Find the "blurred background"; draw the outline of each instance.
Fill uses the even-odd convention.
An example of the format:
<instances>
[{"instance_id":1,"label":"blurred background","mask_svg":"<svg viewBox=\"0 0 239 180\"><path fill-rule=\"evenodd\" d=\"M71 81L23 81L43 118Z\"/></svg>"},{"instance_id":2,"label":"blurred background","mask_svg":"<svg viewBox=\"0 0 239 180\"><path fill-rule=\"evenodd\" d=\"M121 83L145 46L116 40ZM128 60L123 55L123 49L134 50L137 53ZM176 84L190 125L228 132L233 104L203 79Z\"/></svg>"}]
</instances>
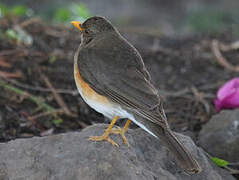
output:
<instances>
[{"instance_id":1,"label":"blurred background","mask_svg":"<svg viewBox=\"0 0 239 180\"><path fill-rule=\"evenodd\" d=\"M1 0L0 7L0 17L8 13L12 13L29 16L39 16L51 22L65 23L69 25L69 21L74 19L84 19L92 15L99 15L104 16L113 21L118 27L125 28L132 31L144 31L148 33L159 33L172 36L185 35L196 33L216 33L224 31L228 29L232 30L234 33L238 33L239 23L239 2L235 0L170 0L166 1L162 0L84 0L79 1L75 0L50 0L19 0L17 1Z\"/></svg>"}]
</instances>

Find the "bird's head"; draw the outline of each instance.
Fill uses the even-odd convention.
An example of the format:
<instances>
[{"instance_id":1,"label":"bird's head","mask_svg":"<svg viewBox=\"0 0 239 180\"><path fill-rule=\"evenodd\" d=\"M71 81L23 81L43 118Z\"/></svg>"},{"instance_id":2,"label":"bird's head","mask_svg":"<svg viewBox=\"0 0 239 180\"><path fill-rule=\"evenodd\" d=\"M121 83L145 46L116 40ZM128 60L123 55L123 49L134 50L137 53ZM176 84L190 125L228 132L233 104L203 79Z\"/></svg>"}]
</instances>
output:
<instances>
[{"instance_id":1,"label":"bird's head","mask_svg":"<svg viewBox=\"0 0 239 180\"><path fill-rule=\"evenodd\" d=\"M89 18L83 23L82 23L78 21L72 21L72 24L81 31L82 35L82 40L86 42L84 43L88 43L89 42L96 37L100 36L103 34L113 32L115 31L115 29L109 21L102 17L96 16Z\"/></svg>"}]
</instances>

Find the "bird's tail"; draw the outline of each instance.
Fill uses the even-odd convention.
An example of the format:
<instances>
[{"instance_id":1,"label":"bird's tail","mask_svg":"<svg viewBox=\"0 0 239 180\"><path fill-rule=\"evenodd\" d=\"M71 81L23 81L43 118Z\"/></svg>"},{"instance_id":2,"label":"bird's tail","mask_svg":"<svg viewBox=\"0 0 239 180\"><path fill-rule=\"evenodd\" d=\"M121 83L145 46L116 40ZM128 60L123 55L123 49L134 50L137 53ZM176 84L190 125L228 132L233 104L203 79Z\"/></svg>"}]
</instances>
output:
<instances>
[{"instance_id":1,"label":"bird's tail","mask_svg":"<svg viewBox=\"0 0 239 180\"><path fill-rule=\"evenodd\" d=\"M193 156L186 148L178 139L174 133L174 132L170 130L168 126L166 121L164 122L165 124L164 125L160 125L141 117L136 114L134 114L137 120L138 125L145 130L151 134L159 138L164 145L173 153L180 166L189 174L193 174L198 173L201 171L201 167L197 161Z\"/></svg>"},{"instance_id":2,"label":"bird's tail","mask_svg":"<svg viewBox=\"0 0 239 180\"><path fill-rule=\"evenodd\" d=\"M160 139L162 139L170 151L174 154L180 165L187 173L192 174L198 173L201 171L201 167L199 165L197 161L192 155L184 146L178 139L175 135L171 130L165 129L164 132L164 137L160 136Z\"/></svg>"}]
</instances>

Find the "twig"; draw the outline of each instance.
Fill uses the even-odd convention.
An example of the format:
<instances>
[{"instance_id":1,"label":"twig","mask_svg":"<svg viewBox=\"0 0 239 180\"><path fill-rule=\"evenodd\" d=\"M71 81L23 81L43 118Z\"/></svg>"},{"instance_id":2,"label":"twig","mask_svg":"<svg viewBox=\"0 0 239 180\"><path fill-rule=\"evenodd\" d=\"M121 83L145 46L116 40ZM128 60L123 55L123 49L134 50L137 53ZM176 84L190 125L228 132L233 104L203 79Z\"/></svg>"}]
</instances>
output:
<instances>
[{"instance_id":1,"label":"twig","mask_svg":"<svg viewBox=\"0 0 239 180\"><path fill-rule=\"evenodd\" d=\"M228 51L232 50L236 50L239 49L239 41L236 41L228 45L226 45L221 43L220 45L220 49L225 52Z\"/></svg>"},{"instance_id":2,"label":"twig","mask_svg":"<svg viewBox=\"0 0 239 180\"><path fill-rule=\"evenodd\" d=\"M216 87L216 89L222 85L224 83L222 82L216 82L218 83L210 84L206 84L198 88L201 90L206 90L215 89Z\"/></svg>"},{"instance_id":3,"label":"twig","mask_svg":"<svg viewBox=\"0 0 239 180\"><path fill-rule=\"evenodd\" d=\"M39 17L35 17L28 19L20 24L21 27L23 28L29 25L35 23L39 23L37 24L41 23L41 21Z\"/></svg>"},{"instance_id":4,"label":"twig","mask_svg":"<svg viewBox=\"0 0 239 180\"><path fill-rule=\"evenodd\" d=\"M41 117L50 115L54 114L54 115L63 113L65 111L61 109L56 109L52 111L50 111L42 112L36 115L32 116L29 116L33 119L37 119Z\"/></svg>"},{"instance_id":5,"label":"twig","mask_svg":"<svg viewBox=\"0 0 239 180\"><path fill-rule=\"evenodd\" d=\"M229 170L230 174L239 174L239 170L230 168L231 167L225 166L225 169Z\"/></svg>"},{"instance_id":6,"label":"twig","mask_svg":"<svg viewBox=\"0 0 239 180\"><path fill-rule=\"evenodd\" d=\"M180 91L170 92L162 90L159 90L159 93L163 95L161 96L165 96L168 97L166 96L172 97L176 97L181 96L188 93L189 91L190 93L190 89L188 88L184 88L186 89L178 90Z\"/></svg>"},{"instance_id":7,"label":"twig","mask_svg":"<svg viewBox=\"0 0 239 180\"><path fill-rule=\"evenodd\" d=\"M233 163L228 162L230 163L226 166L223 167L228 170L230 174L239 174L239 170L238 169L234 169L228 166L233 165ZM210 160L212 159L212 157L206 150L201 147L199 148L203 149L203 151Z\"/></svg>"},{"instance_id":8,"label":"twig","mask_svg":"<svg viewBox=\"0 0 239 180\"><path fill-rule=\"evenodd\" d=\"M12 65L5 61L3 57L0 56L0 66L3 67L9 68L13 66Z\"/></svg>"},{"instance_id":9,"label":"twig","mask_svg":"<svg viewBox=\"0 0 239 180\"><path fill-rule=\"evenodd\" d=\"M42 99L42 98L37 97L31 94L16 87L14 87L1 80L0 81L0 86L4 87L4 88L9 90L15 93L26 97L33 102L37 104L39 108L44 109L45 109L46 112L41 114L41 116L46 115L51 115L58 118L57 115L57 111L58 111L59 114L59 110L57 110L44 102ZM35 124L36 124L35 117L33 116L28 116L28 119ZM36 114L36 117L40 118L39 117L39 113L38 116ZM40 125L39 127L43 130L43 129ZM60 117L59 119L61 119Z\"/></svg>"},{"instance_id":10,"label":"twig","mask_svg":"<svg viewBox=\"0 0 239 180\"><path fill-rule=\"evenodd\" d=\"M9 90L17 94L18 94L28 97L29 99L30 100L35 103L40 107L45 109L47 111L54 111L55 109L49 105L43 102L42 99L31 94L16 87L12 86L1 80L0 81L0 86L4 87L4 88Z\"/></svg>"},{"instance_id":11,"label":"twig","mask_svg":"<svg viewBox=\"0 0 239 180\"><path fill-rule=\"evenodd\" d=\"M22 88L34 91L48 92L52 92L51 91L49 88L45 88L36 86L32 86L27 84L21 83L15 80L11 79L9 79L5 77L0 74L0 77L6 81L8 81L10 83ZM57 93L66 94L70 94L74 96L78 95L78 91L76 90L59 89L58 89L55 89Z\"/></svg>"},{"instance_id":12,"label":"twig","mask_svg":"<svg viewBox=\"0 0 239 180\"><path fill-rule=\"evenodd\" d=\"M10 50L4 50L0 52L0 56L5 56L17 53L22 52L20 50L16 49L12 49Z\"/></svg>"},{"instance_id":13,"label":"twig","mask_svg":"<svg viewBox=\"0 0 239 180\"><path fill-rule=\"evenodd\" d=\"M28 113L23 111L23 112L20 113L27 118L27 120L31 122L31 124L38 128L42 130L45 130L45 128L40 125L36 120L37 119L31 118L33 117L28 114Z\"/></svg>"},{"instance_id":14,"label":"twig","mask_svg":"<svg viewBox=\"0 0 239 180\"><path fill-rule=\"evenodd\" d=\"M17 71L12 73L8 72L0 71L0 76L2 76L6 78L23 78L23 74L19 71Z\"/></svg>"},{"instance_id":15,"label":"twig","mask_svg":"<svg viewBox=\"0 0 239 180\"><path fill-rule=\"evenodd\" d=\"M40 133L40 136L44 137L42 136L47 136L53 134L54 130L54 128L51 128L47 130Z\"/></svg>"},{"instance_id":16,"label":"twig","mask_svg":"<svg viewBox=\"0 0 239 180\"><path fill-rule=\"evenodd\" d=\"M204 106L205 109L208 114L210 113L210 106L206 100L204 99L203 94L204 93L200 93L196 88L197 87L192 87L191 89L194 95L195 95L199 102L201 102Z\"/></svg>"},{"instance_id":17,"label":"twig","mask_svg":"<svg viewBox=\"0 0 239 180\"><path fill-rule=\"evenodd\" d=\"M231 163L229 161L228 167L233 169L236 170L237 170L237 174L239 174L239 162L235 162Z\"/></svg>"},{"instance_id":18,"label":"twig","mask_svg":"<svg viewBox=\"0 0 239 180\"><path fill-rule=\"evenodd\" d=\"M60 95L61 94L58 94L53 86L47 77L42 73L41 72L41 76L45 83L51 91L53 93L53 97L54 96L56 101L63 110L65 113L66 114L69 116L74 116L74 115L69 109L65 103L63 99Z\"/></svg>"},{"instance_id":19,"label":"twig","mask_svg":"<svg viewBox=\"0 0 239 180\"><path fill-rule=\"evenodd\" d=\"M52 36L56 37L60 37L67 36L69 33L66 31L64 31L60 32L48 27L45 29L45 33ZM43 23L39 17L34 17L32 18L31 18L23 22L19 25L22 29L23 28L32 24L36 24L35 23L39 24L43 24Z\"/></svg>"},{"instance_id":20,"label":"twig","mask_svg":"<svg viewBox=\"0 0 239 180\"><path fill-rule=\"evenodd\" d=\"M192 91L190 88L184 88L184 89L177 91L173 92L172 90L171 92L163 90L158 90L159 92L162 96L171 97L177 97L182 96ZM203 90L207 90L217 88L223 84L224 83L214 83L216 84L204 85L200 87L198 87L198 89ZM214 96L210 94L206 94L208 95L205 95L205 97L214 97Z\"/></svg>"},{"instance_id":21,"label":"twig","mask_svg":"<svg viewBox=\"0 0 239 180\"><path fill-rule=\"evenodd\" d=\"M83 128L85 128L89 126L89 125L85 123L82 121L77 121L78 124Z\"/></svg>"},{"instance_id":22,"label":"twig","mask_svg":"<svg viewBox=\"0 0 239 180\"><path fill-rule=\"evenodd\" d=\"M217 62L222 66L227 69L235 72L239 72L239 66L235 66L231 64L224 58L219 49L219 42L217 40L213 40L212 43L212 50L214 54L216 57Z\"/></svg>"},{"instance_id":23,"label":"twig","mask_svg":"<svg viewBox=\"0 0 239 180\"><path fill-rule=\"evenodd\" d=\"M49 28L45 30L45 33L48 35L59 38L60 37L66 37L69 33L65 31L62 31L60 32Z\"/></svg>"}]
</instances>

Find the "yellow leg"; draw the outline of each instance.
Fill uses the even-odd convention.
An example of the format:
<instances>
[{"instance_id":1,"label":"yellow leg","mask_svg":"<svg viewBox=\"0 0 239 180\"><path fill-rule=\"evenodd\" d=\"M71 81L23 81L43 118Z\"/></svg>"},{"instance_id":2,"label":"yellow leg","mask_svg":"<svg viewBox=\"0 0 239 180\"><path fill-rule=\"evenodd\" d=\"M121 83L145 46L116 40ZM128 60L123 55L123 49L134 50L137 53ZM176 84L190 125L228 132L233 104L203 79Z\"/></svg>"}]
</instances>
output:
<instances>
[{"instance_id":1,"label":"yellow leg","mask_svg":"<svg viewBox=\"0 0 239 180\"><path fill-rule=\"evenodd\" d=\"M125 135L126 132L130 124L131 120L129 118L125 124L124 128L123 129L119 128L112 129L111 133L118 134L120 134L125 144L127 144L129 146L128 140L127 139Z\"/></svg>"},{"instance_id":2,"label":"yellow leg","mask_svg":"<svg viewBox=\"0 0 239 180\"><path fill-rule=\"evenodd\" d=\"M90 137L89 139L93 141L101 141L105 140L109 142L113 145L119 147L119 145L110 138L109 135L112 129L112 128L116 122L119 118L118 116L115 116L111 123L105 131L103 135L99 136L90 136Z\"/></svg>"}]
</instances>

